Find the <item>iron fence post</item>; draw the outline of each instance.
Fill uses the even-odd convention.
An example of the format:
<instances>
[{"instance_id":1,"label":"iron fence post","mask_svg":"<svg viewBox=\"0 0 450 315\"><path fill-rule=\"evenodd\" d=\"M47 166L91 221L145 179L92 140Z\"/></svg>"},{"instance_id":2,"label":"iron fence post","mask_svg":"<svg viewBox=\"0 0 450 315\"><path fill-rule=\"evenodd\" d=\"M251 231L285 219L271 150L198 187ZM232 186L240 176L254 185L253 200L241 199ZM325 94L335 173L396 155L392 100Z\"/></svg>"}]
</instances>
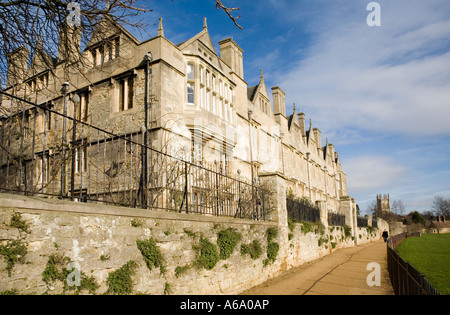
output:
<instances>
[{"instance_id":1,"label":"iron fence post","mask_svg":"<svg viewBox=\"0 0 450 315\"><path fill-rule=\"evenodd\" d=\"M74 185L75 187L74 178L75 180L76 156L76 122L77 104L78 102L74 99L79 95L75 94L75 95L77 95L72 98L72 102L74 106L73 115L72 137L72 151L71 164L72 162L71 169L71 177L70 181L71 197L70 197L73 202L74 198Z\"/></svg>"},{"instance_id":2,"label":"iron fence post","mask_svg":"<svg viewBox=\"0 0 450 315\"><path fill-rule=\"evenodd\" d=\"M188 168L186 160L184 163L185 163L185 196L186 208L186 212L187 214L189 210L188 205Z\"/></svg>"},{"instance_id":3,"label":"iron fence post","mask_svg":"<svg viewBox=\"0 0 450 315\"><path fill-rule=\"evenodd\" d=\"M61 197L65 197L66 193L65 193L66 169L65 171L66 165L65 157L66 135L66 127L67 105L67 95L69 88L69 84L68 82L64 82L62 87L62 91L64 99L63 104L63 123L62 144L62 153L61 174Z\"/></svg>"}]
</instances>

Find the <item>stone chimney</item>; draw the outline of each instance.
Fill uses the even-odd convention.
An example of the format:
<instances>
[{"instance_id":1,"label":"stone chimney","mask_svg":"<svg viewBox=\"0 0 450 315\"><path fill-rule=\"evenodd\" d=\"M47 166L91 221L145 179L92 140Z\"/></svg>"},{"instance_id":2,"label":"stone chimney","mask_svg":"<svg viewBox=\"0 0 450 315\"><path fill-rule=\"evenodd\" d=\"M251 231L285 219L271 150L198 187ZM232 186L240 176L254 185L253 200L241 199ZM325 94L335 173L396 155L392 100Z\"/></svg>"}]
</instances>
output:
<instances>
[{"instance_id":1,"label":"stone chimney","mask_svg":"<svg viewBox=\"0 0 450 315\"><path fill-rule=\"evenodd\" d=\"M235 73L242 79L244 78L243 63L243 50L236 44L232 38L228 38L219 42L221 59L229 66L230 66L231 70Z\"/></svg>"},{"instance_id":2,"label":"stone chimney","mask_svg":"<svg viewBox=\"0 0 450 315\"><path fill-rule=\"evenodd\" d=\"M25 77L27 70L29 55L29 50L23 46L19 47L19 48L8 54L7 86L8 87L21 82L25 79Z\"/></svg>"},{"instance_id":3,"label":"stone chimney","mask_svg":"<svg viewBox=\"0 0 450 315\"><path fill-rule=\"evenodd\" d=\"M285 94L283 90L277 86L276 87L272 87L273 103L274 109L274 114L281 114L286 117L285 104Z\"/></svg>"},{"instance_id":4,"label":"stone chimney","mask_svg":"<svg viewBox=\"0 0 450 315\"><path fill-rule=\"evenodd\" d=\"M321 131L317 128L313 128L314 140L315 138L316 143L318 148L321 148Z\"/></svg>"},{"instance_id":5,"label":"stone chimney","mask_svg":"<svg viewBox=\"0 0 450 315\"><path fill-rule=\"evenodd\" d=\"M306 136L305 123L305 114L303 113L299 113L298 116L300 127L302 134L303 138L304 137Z\"/></svg>"},{"instance_id":6,"label":"stone chimney","mask_svg":"<svg viewBox=\"0 0 450 315\"><path fill-rule=\"evenodd\" d=\"M81 33L81 28L73 27L67 25L63 25L59 30L58 55L58 62L65 61L77 61L80 57Z\"/></svg>"}]
</instances>

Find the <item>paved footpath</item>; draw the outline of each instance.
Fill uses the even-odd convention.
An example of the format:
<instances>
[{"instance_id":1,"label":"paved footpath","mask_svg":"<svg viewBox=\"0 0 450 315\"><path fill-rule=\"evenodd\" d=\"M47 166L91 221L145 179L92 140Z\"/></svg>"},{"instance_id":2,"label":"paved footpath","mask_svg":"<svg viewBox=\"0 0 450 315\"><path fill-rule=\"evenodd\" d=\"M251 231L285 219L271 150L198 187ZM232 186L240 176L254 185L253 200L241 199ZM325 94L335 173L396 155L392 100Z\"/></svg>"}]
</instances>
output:
<instances>
[{"instance_id":1,"label":"paved footpath","mask_svg":"<svg viewBox=\"0 0 450 315\"><path fill-rule=\"evenodd\" d=\"M386 244L381 240L376 242L338 250L317 260L305 264L299 267L291 269L280 276L269 280L262 284L244 292L241 294L248 295L393 295L393 290L389 278L387 269L386 250ZM367 265L372 262L377 262L380 266L380 286L368 286L367 279L373 269L367 270ZM372 276L368 279L376 280Z\"/></svg>"}]
</instances>

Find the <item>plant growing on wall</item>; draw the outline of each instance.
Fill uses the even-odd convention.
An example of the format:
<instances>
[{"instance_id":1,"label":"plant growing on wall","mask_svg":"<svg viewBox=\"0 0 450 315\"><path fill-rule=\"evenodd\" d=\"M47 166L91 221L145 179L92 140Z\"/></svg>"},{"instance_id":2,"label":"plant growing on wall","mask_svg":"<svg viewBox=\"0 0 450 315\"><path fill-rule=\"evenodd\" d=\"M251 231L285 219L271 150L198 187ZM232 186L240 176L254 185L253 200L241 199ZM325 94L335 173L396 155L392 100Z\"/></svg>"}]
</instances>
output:
<instances>
[{"instance_id":1,"label":"plant growing on wall","mask_svg":"<svg viewBox=\"0 0 450 315\"><path fill-rule=\"evenodd\" d=\"M0 253L4 258L7 264L6 269L8 272L8 276L11 277L11 272L16 262L24 263L25 256L27 253L27 244L22 242L19 240L8 241L5 245L0 245Z\"/></svg>"},{"instance_id":2,"label":"plant growing on wall","mask_svg":"<svg viewBox=\"0 0 450 315\"><path fill-rule=\"evenodd\" d=\"M23 219L22 221L22 216L21 214L16 212L16 213L13 214L11 218L10 226L18 229L25 232L28 232L28 225Z\"/></svg>"},{"instance_id":3,"label":"plant growing on wall","mask_svg":"<svg viewBox=\"0 0 450 315\"><path fill-rule=\"evenodd\" d=\"M241 239L242 235L233 228L229 228L227 229L221 230L218 234L217 244L219 248L220 254L219 253L220 259L226 259L230 257L234 250L237 244Z\"/></svg>"},{"instance_id":4,"label":"plant growing on wall","mask_svg":"<svg viewBox=\"0 0 450 315\"><path fill-rule=\"evenodd\" d=\"M352 230L350 226L346 225L342 226L343 230L344 228L344 232L345 238L353 237L352 236Z\"/></svg>"},{"instance_id":5,"label":"plant growing on wall","mask_svg":"<svg viewBox=\"0 0 450 315\"><path fill-rule=\"evenodd\" d=\"M160 249L157 245L155 239L151 237L147 240L136 240L136 244L142 255L147 266L150 271L155 267L159 267L161 274L165 273L166 268L165 265L166 262L162 254Z\"/></svg>"},{"instance_id":6,"label":"plant growing on wall","mask_svg":"<svg viewBox=\"0 0 450 315\"><path fill-rule=\"evenodd\" d=\"M116 294L122 295L131 294L133 289L133 282L132 277L135 273L135 271L138 265L135 261L131 260L115 271L110 273L107 280L108 288L107 293Z\"/></svg>"},{"instance_id":7,"label":"plant growing on wall","mask_svg":"<svg viewBox=\"0 0 450 315\"><path fill-rule=\"evenodd\" d=\"M272 227L267 229L267 257L268 258L263 261L264 265L266 265L270 262L274 262L275 261L278 254L279 248L279 244L273 240L278 237L278 229L274 227Z\"/></svg>"},{"instance_id":8,"label":"plant growing on wall","mask_svg":"<svg viewBox=\"0 0 450 315\"><path fill-rule=\"evenodd\" d=\"M195 261L195 265L199 267L204 268L210 270L215 267L215 266L219 260L219 253L216 245L212 243L207 239L201 238L198 246L193 246L196 251L197 249L197 256Z\"/></svg>"},{"instance_id":9,"label":"plant growing on wall","mask_svg":"<svg viewBox=\"0 0 450 315\"><path fill-rule=\"evenodd\" d=\"M259 258L262 254L263 250L261 245L259 241L258 240L254 240L254 241L247 245L248 244L242 244L241 247L241 255L244 255L249 254L250 256L253 260Z\"/></svg>"},{"instance_id":10,"label":"plant growing on wall","mask_svg":"<svg viewBox=\"0 0 450 315\"><path fill-rule=\"evenodd\" d=\"M87 277L84 272L79 271L79 281L80 281L78 285L69 285L68 279L71 273L71 270L68 270L67 266L71 263L71 259L62 255L52 254L49 258L47 262L46 267L42 273L42 279L45 283L49 284L56 281L59 281L63 283L63 292L66 292L68 290L74 290L78 293L84 290L88 290L90 294L95 294L95 291L100 287L93 276Z\"/></svg>"}]
</instances>

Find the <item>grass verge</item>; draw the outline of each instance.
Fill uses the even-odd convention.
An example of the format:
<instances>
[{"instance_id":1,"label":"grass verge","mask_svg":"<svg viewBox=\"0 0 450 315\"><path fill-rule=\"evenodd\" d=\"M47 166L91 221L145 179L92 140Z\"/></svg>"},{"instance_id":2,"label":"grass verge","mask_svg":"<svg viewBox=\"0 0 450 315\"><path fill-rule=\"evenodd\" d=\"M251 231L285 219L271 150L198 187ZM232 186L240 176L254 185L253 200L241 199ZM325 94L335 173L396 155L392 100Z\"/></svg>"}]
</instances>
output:
<instances>
[{"instance_id":1,"label":"grass verge","mask_svg":"<svg viewBox=\"0 0 450 315\"><path fill-rule=\"evenodd\" d=\"M397 248L397 252L404 260L408 262L417 270L423 274L434 287L438 290L441 295L450 295L450 269L448 264L450 260L450 234L427 234L420 237L414 237L405 239Z\"/></svg>"}]
</instances>

